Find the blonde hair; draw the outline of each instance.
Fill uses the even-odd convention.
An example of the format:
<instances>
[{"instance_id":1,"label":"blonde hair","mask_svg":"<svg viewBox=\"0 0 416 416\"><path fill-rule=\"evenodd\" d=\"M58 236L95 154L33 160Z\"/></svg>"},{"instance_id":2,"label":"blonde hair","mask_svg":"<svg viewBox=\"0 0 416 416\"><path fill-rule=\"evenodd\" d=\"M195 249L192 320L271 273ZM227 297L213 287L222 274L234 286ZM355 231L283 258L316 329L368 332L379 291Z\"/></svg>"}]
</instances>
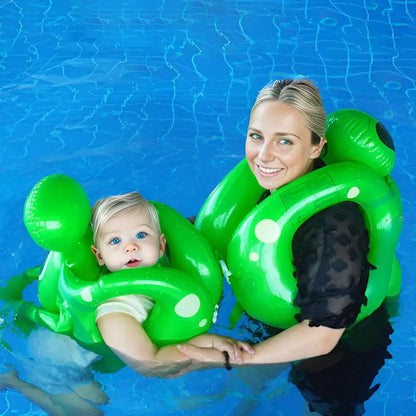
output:
<instances>
[{"instance_id":1,"label":"blonde hair","mask_svg":"<svg viewBox=\"0 0 416 416\"><path fill-rule=\"evenodd\" d=\"M97 201L92 208L91 226L93 231L94 241L95 242L96 238L104 224L115 215L126 210L135 210L139 211L144 208L148 211L155 229L160 235L161 231L158 213L155 207L137 192L132 192L124 194L103 198Z\"/></svg>"},{"instance_id":2,"label":"blonde hair","mask_svg":"<svg viewBox=\"0 0 416 416\"><path fill-rule=\"evenodd\" d=\"M325 134L326 112L323 105L319 90L310 80L303 78L301 79L292 79L276 80L273 84L267 85L261 89L253 106L251 112L251 116L254 111L261 103L266 102L280 101L289 105L302 113L306 121L306 126L312 131L312 143L316 145Z\"/></svg>"}]
</instances>

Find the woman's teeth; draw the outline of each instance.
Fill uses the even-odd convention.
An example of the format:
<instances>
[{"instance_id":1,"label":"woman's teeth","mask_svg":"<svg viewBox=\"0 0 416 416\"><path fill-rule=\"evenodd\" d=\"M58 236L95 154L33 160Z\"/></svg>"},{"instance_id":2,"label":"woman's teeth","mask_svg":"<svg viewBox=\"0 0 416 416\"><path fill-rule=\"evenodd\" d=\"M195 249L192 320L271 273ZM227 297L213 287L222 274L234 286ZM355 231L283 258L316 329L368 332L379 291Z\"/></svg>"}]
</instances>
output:
<instances>
[{"instance_id":1,"label":"woman's teeth","mask_svg":"<svg viewBox=\"0 0 416 416\"><path fill-rule=\"evenodd\" d=\"M275 173L280 171L283 169L279 168L267 168L260 166L259 165L259 170L264 173L269 174Z\"/></svg>"}]
</instances>

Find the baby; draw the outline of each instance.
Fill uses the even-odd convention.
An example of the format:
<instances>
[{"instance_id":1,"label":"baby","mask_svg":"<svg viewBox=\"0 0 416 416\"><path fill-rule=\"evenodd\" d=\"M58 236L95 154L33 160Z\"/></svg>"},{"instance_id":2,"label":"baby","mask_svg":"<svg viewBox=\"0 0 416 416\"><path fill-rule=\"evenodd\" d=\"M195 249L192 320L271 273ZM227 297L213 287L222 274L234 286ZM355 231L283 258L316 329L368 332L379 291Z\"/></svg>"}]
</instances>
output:
<instances>
[{"instance_id":1,"label":"baby","mask_svg":"<svg viewBox=\"0 0 416 416\"><path fill-rule=\"evenodd\" d=\"M166 240L160 229L158 214L154 206L136 192L108 197L100 200L93 206L91 224L94 235L94 244L91 248L99 264L106 267L111 272L131 268L154 266L165 252ZM141 374L162 377L175 377L193 369L193 362L174 345L157 348L147 335L142 326L154 304L152 299L142 295L133 294L113 298L98 306L96 314L96 323L105 343L128 365ZM225 350L228 364L228 355L231 363L241 363L241 350L252 351L249 344L213 334L204 334L187 341L192 345L217 349L218 357L213 357L213 361L222 358ZM200 364L194 368L202 368Z\"/></svg>"},{"instance_id":2,"label":"baby","mask_svg":"<svg viewBox=\"0 0 416 416\"><path fill-rule=\"evenodd\" d=\"M153 266L165 252L166 240L160 229L158 214L154 206L136 192L126 194L104 198L96 202L92 209L91 225L93 230L94 244L91 248L99 264L105 266L109 272L130 268ZM141 324L147 317L154 304L150 298L140 295L128 295L114 298L98 307L96 317L98 327L102 326L104 331L105 319L100 319L109 314L120 313L127 314ZM125 320L130 318L120 316Z\"/></svg>"}]
</instances>

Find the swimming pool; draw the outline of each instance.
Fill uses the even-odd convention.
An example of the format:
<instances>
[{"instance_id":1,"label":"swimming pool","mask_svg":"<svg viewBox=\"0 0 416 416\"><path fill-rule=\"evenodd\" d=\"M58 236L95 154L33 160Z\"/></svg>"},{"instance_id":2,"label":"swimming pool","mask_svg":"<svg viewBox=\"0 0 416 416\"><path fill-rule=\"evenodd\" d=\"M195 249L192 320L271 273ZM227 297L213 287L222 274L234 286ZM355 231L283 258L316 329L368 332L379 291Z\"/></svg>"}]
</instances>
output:
<instances>
[{"instance_id":1,"label":"swimming pool","mask_svg":"<svg viewBox=\"0 0 416 416\"><path fill-rule=\"evenodd\" d=\"M243 157L245 131L251 106L259 89L269 81L280 78L305 75L318 83L328 112L341 108L356 108L371 113L385 125L395 140L397 159L393 174L402 192L405 224L398 249L403 275L402 292L391 325L390 345L380 352L380 363L373 368L371 386L380 385L369 397L357 395L369 415L409 415L416 410L415 322L416 316L413 300L416 293L410 260L415 255L416 213L413 197L415 190L415 133L416 61L415 36L416 3L412 1L360 1L352 5L342 1L187 1L71 1L1 1L0 96L0 166L3 281L44 260L46 252L34 244L23 226L22 209L26 196L36 182L48 174L59 172L72 176L82 184L92 202L105 195L139 190L145 197L167 203L186 216L195 214L213 187ZM107 415L163 414L212 415L288 415L309 414L306 401L311 400L312 390L305 383L301 369L284 366L276 368L238 371L211 370L172 380L149 380L124 369L115 374L95 375L112 400L101 408ZM1 392L0 415L44 414L38 408L16 392ZM259 329L247 319L233 331L227 331L227 315L232 305L232 297L227 287L220 318L214 330L244 338ZM3 351L3 364L13 363L13 356Z\"/></svg>"}]
</instances>

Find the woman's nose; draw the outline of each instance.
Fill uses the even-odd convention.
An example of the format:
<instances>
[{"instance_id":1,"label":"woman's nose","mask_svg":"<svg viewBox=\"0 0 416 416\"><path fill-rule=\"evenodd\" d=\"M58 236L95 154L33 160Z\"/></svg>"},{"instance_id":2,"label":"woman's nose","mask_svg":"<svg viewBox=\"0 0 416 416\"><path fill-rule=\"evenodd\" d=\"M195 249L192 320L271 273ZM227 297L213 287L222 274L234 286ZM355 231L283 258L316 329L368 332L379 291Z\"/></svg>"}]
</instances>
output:
<instances>
[{"instance_id":1,"label":"woman's nose","mask_svg":"<svg viewBox=\"0 0 416 416\"><path fill-rule=\"evenodd\" d=\"M260 150L259 155L260 160L265 161L269 161L273 160L275 156L272 147L272 143L268 143L264 142Z\"/></svg>"}]
</instances>

